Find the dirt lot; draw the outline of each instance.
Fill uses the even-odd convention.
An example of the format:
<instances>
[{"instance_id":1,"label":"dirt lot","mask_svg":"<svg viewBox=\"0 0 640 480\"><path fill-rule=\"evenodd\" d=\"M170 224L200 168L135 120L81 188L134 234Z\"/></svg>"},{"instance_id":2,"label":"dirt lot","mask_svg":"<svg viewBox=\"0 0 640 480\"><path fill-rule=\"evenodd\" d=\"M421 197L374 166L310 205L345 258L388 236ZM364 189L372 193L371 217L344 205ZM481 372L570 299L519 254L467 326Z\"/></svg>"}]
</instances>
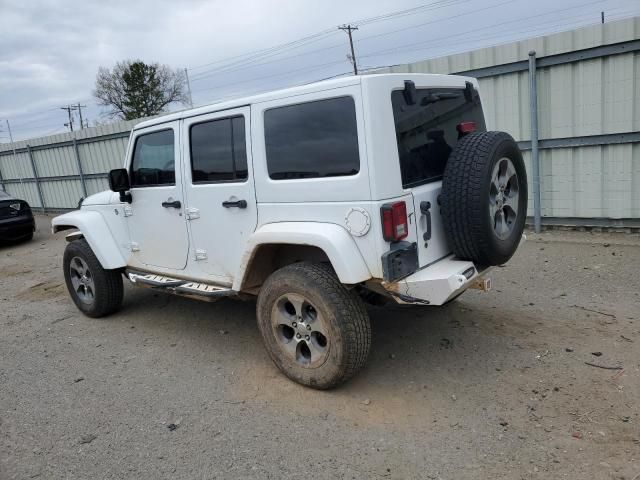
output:
<instances>
[{"instance_id":1,"label":"dirt lot","mask_svg":"<svg viewBox=\"0 0 640 480\"><path fill-rule=\"evenodd\" d=\"M60 264L65 241L49 235L47 218L41 218L34 242L0 248L0 478L86 479L339 478L437 479L538 478L640 479L640 280L640 237L636 235L555 232L531 236L508 266L493 271L494 290L488 294L472 290L445 308L371 308L374 344L368 365L358 377L336 391L319 392L296 385L279 374L266 356L255 325L254 302L225 301L209 304L127 287L123 311L107 319L95 320L81 316L66 295ZM585 364L625 367L621 370L608 370Z\"/></svg>"}]
</instances>

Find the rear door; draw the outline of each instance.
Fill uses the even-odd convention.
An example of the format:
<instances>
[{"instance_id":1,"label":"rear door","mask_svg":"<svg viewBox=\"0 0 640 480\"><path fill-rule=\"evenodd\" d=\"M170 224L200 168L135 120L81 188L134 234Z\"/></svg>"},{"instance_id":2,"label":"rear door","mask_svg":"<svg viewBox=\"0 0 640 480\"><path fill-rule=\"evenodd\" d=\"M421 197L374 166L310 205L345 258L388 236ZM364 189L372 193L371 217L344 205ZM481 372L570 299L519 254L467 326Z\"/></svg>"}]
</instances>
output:
<instances>
[{"instance_id":1,"label":"rear door","mask_svg":"<svg viewBox=\"0 0 640 480\"><path fill-rule=\"evenodd\" d=\"M477 131L485 131L486 127L478 92L468 84L468 88L417 88L416 102L408 105L402 91L398 90L392 92L392 103L400 163L403 188L409 189L412 195L416 217L415 225L418 242L419 264L423 267L449 255L451 251L447 243L440 213L439 196L441 191L443 174L449 156L461 137L458 126L463 123L469 128L473 128Z\"/></svg>"},{"instance_id":2,"label":"rear door","mask_svg":"<svg viewBox=\"0 0 640 480\"><path fill-rule=\"evenodd\" d=\"M185 119L183 124L184 146L184 173L187 202L186 215L189 223L191 239L190 255L201 275L219 283L230 284L239 268L248 238L255 229L257 222L257 212L251 156L250 107L243 107Z\"/></svg>"}]
</instances>

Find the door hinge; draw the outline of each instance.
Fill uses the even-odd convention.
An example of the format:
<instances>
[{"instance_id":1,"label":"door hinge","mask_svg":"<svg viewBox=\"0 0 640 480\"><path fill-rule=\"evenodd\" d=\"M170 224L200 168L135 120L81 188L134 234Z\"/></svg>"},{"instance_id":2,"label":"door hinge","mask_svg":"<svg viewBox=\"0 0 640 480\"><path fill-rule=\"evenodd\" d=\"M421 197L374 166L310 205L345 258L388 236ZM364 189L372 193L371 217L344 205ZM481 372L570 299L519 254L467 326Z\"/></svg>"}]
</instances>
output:
<instances>
[{"instance_id":1,"label":"door hinge","mask_svg":"<svg viewBox=\"0 0 640 480\"><path fill-rule=\"evenodd\" d=\"M187 220L192 220L200 218L200 213L199 209L195 208L191 207L193 208L187 208L186 211L186 216Z\"/></svg>"},{"instance_id":2,"label":"door hinge","mask_svg":"<svg viewBox=\"0 0 640 480\"><path fill-rule=\"evenodd\" d=\"M123 209L125 218L133 215L133 210L131 206L129 205L125 205Z\"/></svg>"},{"instance_id":3,"label":"door hinge","mask_svg":"<svg viewBox=\"0 0 640 480\"><path fill-rule=\"evenodd\" d=\"M195 254L194 256L196 261L204 260L208 259L206 250L201 249L197 249L195 250Z\"/></svg>"},{"instance_id":4,"label":"door hinge","mask_svg":"<svg viewBox=\"0 0 640 480\"><path fill-rule=\"evenodd\" d=\"M138 243L136 242L130 242L129 247L131 251L132 252L136 252L140 251L140 248Z\"/></svg>"}]
</instances>

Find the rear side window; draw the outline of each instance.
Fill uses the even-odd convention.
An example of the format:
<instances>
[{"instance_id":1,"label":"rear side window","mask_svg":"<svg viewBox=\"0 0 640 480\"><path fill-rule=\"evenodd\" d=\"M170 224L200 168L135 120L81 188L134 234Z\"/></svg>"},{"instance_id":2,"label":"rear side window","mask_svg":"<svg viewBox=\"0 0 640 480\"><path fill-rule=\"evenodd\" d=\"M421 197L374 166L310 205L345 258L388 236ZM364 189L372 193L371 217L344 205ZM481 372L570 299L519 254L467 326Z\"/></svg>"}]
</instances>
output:
<instances>
[{"instance_id":1,"label":"rear side window","mask_svg":"<svg viewBox=\"0 0 640 480\"><path fill-rule=\"evenodd\" d=\"M201 183L235 181L244 181L248 176L245 131L245 120L243 115L229 118L218 119L193 125L190 130L190 142L192 177L193 183Z\"/></svg>"},{"instance_id":2,"label":"rear side window","mask_svg":"<svg viewBox=\"0 0 640 480\"><path fill-rule=\"evenodd\" d=\"M136 140L131 170L131 183L132 187L175 185L175 161L174 134L173 130L169 129L139 136Z\"/></svg>"},{"instance_id":3,"label":"rear side window","mask_svg":"<svg viewBox=\"0 0 640 480\"><path fill-rule=\"evenodd\" d=\"M478 92L474 89L448 89L417 89L416 104L408 105L402 90L393 91L391 96L403 187L408 188L441 179L449 156L460 138L456 126L462 122L475 122L477 131L485 131L486 127Z\"/></svg>"},{"instance_id":4,"label":"rear side window","mask_svg":"<svg viewBox=\"0 0 640 480\"><path fill-rule=\"evenodd\" d=\"M264 115L265 141L268 172L271 179L296 179L341 176L358 174L360 167L355 106L353 97L339 97L271 109L266 111Z\"/></svg>"}]
</instances>

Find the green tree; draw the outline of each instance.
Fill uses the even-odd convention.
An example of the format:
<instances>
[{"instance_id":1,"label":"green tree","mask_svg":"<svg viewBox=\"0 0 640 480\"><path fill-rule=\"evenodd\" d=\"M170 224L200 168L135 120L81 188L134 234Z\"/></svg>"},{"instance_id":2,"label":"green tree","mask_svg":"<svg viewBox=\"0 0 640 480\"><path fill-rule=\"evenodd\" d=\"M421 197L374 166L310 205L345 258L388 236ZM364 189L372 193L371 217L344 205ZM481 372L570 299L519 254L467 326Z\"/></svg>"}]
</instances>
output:
<instances>
[{"instance_id":1,"label":"green tree","mask_svg":"<svg viewBox=\"0 0 640 480\"><path fill-rule=\"evenodd\" d=\"M127 120L156 115L165 111L170 104L174 103L189 104L185 93L186 81L185 74L180 70L173 70L168 66L157 63L147 64L140 60L127 60L116 63L112 70L104 67L99 68L97 76L95 89L93 93L99 104L109 108L108 114L112 117L117 117Z\"/></svg>"}]
</instances>

